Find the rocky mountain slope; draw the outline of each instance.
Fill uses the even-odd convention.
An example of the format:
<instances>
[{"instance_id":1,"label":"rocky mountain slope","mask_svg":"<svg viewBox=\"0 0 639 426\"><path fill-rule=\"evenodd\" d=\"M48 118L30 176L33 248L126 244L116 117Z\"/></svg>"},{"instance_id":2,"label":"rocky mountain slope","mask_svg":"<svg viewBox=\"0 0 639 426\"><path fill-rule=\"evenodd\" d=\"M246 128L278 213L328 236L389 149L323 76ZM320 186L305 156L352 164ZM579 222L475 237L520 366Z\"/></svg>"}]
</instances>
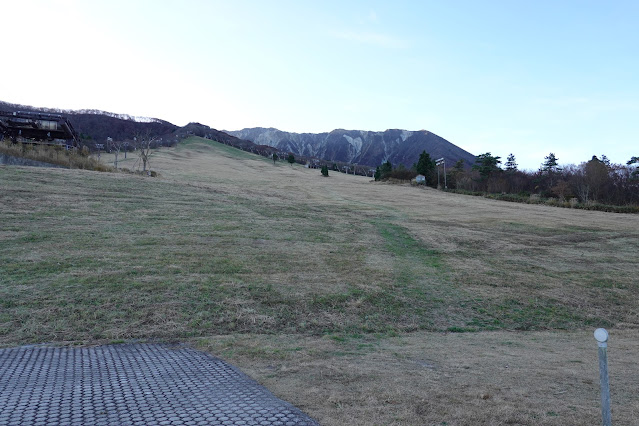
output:
<instances>
[{"instance_id":1,"label":"rocky mountain slope","mask_svg":"<svg viewBox=\"0 0 639 426\"><path fill-rule=\"evenodd\" d=\"M242 139L246 139L260 145L266 145L274 147L281 151L291 152L295 154L319 158L330 161L337 161L375 166L390 160L393 165L404 164L407 168L416 163L421 152L425 150L435 159L443 157L450 167L462 158L467 166L472 165L475 160L475 156L433 133L424 130L414 131L391 129L381 132L337 129L327 133L314 134L310 133L294 133L286 132L273 128L249 128L241 130L225 132Z\"/></svg>"}]
</instances>

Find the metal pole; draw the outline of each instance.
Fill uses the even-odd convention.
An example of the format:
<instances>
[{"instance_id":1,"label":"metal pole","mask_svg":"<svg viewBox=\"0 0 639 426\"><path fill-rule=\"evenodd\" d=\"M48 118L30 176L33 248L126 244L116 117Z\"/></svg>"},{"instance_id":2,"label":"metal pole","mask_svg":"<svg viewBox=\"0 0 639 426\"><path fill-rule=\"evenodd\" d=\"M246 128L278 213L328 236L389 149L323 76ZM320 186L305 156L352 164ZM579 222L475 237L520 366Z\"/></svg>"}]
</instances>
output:
<instances>
[{"instance_id":1,"label":"metal pole","mask_svg":"<svg viewBox=\"0 0 639 426\"><path fill-rule=\"evenodd\" d=\"M447 181L446 174L445 161L443 162L444 168L444 175L445 185L445 189L447 189Z\"/></svg>"},{"instance_id":2,"label":"metal pole","mask_svg":"<svg viewBox=\"0 0 639 426\"><path fill-rule=\"evenodd\" d=\"M437 168L438 176L438 189L441 189L440 184L440 170L439 168L443 163L444 167L444 171L445 187L447 187L446 181L445 168L445 160L443 157L436 160L435 160Z\"/></svg>"},{"instance_id":3,"label":"metal pole","mask_svg":"<svg viewBox=\"0 0 639 426\"><path fill-rule=\"evenodd\" d=\"M594 331L594 336L598 343L599 366L600 374L601 397L602 413L602 426L611 426L611 406L608 371L607 352L607 347L608 333L604 328L600 328Z\"/></svg>"}]
</instances>

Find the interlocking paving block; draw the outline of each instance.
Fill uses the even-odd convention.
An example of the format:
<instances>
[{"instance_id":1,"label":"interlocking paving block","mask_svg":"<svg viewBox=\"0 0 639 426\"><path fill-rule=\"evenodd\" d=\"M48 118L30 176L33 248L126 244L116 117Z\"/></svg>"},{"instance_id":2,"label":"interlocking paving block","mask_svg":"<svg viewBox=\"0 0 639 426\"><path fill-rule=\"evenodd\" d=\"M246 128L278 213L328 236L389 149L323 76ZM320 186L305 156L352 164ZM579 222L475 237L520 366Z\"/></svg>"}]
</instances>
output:
<instances>
[{"instance_id":1,"label":"interlocking paving block","mask_svg":"<svg viewBox=\"0 0 639 426\"><path fill-rule=\"evenodd\" d=\"M217 358L182 345L160 344L119 344L93 347L59 347L39 345L0 349L0 426L13 425L147 425L151 424L172 425L318 425L318 423L292 405L279 399L236 368Z\"/></svg>"}]
</instances>

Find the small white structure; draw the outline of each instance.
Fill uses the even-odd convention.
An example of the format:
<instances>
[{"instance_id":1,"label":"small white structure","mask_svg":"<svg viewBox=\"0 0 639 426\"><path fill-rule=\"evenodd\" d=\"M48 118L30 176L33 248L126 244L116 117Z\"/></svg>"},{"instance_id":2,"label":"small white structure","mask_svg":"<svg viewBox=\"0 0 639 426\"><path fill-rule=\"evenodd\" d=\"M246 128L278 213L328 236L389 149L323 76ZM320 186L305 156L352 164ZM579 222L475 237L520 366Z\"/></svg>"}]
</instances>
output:
<instances>
[{"instance_id":1,"label":"small white structure","mask_svg":"<svg viewBox=\"0 0 639 426\"><path fill-rule=\"evenodd\" d=\"M420 183L425 184L425 176L420 174L418 174L415 178L415 179L418 184Z\"/></svg>"}]
</instances>

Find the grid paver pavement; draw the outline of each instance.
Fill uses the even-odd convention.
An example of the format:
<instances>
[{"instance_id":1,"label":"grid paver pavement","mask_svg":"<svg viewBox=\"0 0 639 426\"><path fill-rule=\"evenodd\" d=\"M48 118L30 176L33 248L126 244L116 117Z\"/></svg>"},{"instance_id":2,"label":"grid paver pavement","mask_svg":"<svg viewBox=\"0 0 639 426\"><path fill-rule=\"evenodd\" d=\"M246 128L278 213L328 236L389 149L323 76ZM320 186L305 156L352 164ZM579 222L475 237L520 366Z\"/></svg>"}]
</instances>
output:
<instances>
[{"instance_id":1,"label":"grid paver pavement","mask_svg":"<svg viewBox=\"0 0 639 426\"><path fill-rule=\"evenodd\" d=\"M317 422L287 402L281 400L236 368L220 359L183 345L134 343L88 347L60 347L45 345L34 345L0 349L0 426L17 425L147 425L278 425L317 426Z\"/></svg>"}]
</instances>

